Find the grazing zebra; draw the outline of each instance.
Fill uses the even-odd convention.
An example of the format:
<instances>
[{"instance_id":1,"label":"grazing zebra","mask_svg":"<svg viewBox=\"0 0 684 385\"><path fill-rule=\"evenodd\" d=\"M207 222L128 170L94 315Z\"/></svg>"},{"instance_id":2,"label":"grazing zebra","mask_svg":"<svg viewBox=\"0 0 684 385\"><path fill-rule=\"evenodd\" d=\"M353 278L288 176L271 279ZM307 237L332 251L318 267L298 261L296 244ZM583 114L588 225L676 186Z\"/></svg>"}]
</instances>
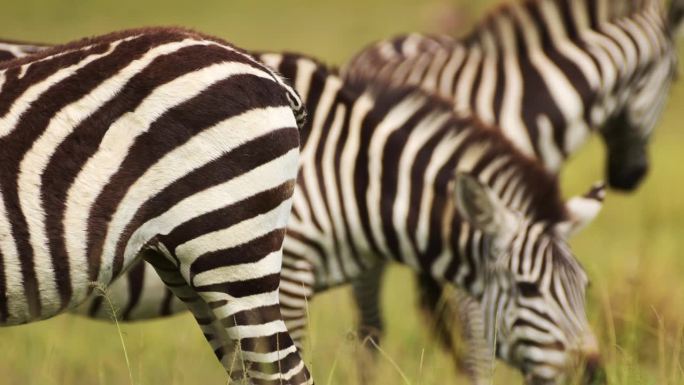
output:
<instances>
[{"instance_id":1,"label":"grazing zebra","mask_svg":"<svg viewBox=\"0 0 684 385\"><path fill-rule=\"evenodd\" d=\"M372 44L351 60L346 69L346 78L377 80L398 84L414 84L451 100L456 110L474 114L480 119L502 129L504 135L524 153L537 159L550 171L557 173L567 157L573 154L594 131L602 135L608 151L607 175L610 186L624 190L634 189L645 175L648 167L647 144L664 104L676 71L675 32L679 29L684 13L684 1L674 0L667 13L659 0L626 1L608 0L528 0L505 5L492 12L464 38L457 40L413 34ZM355 298L360 310L362 331L373 330L378 334L382 332L379 305L379 287L384 266L379 266L354 283ZM444 304L439 300L443 287L426 276L419 279L422 306L428 315ZM439 335L449 335L448 319L453 316L447 311L446 316L435 321Z\"/></svg>"},{"instance_id":2,"label":"grazing zebra","mask_svg":"<svg viewBox=\"0 0 684 385\"><path fill-rule=\"evenodd\" d=\"M312 59L296 55L262 54L258 58L290 80L304 100L311 119L302 133L301 166L294 197L293 210L285 239L281 291L282 312L292 336L299 336L306 322L306 299L325 289L351 281L383 260L399 261L440 281L453 283L482 301L486 311L487 337L499 357L522 369L529 384L560 383L572 361L580 355L586 360L590 378L598 373L599 351L584 312L586 274L566 244L565 238L597 213L594 199L575 198L567 208L561 200L556 178L520 153L496 130L485 128L475 120L458 117L449 105L412 87L396 89L345 81Z\"/></svg>"},{"instance_id":3,"label":"grazing zebra","mask_svg":"<svg viewBox=\"0 0 684 385\"><path fill-rule=\"evenodd\" d=\"M0 142L2 146L0 180L0 324L17 325L50 317L83 303L96 284L105 287L140 259L152 264L164 282L191 310L215 353L233 380L264 384L307 384L312 382L279 312L278 288L284 234L291 207L299 156L298 119L304 115L299 95L268 68L226 42L186 30L161 28L126 31L71 43L0 64Z\"/></svg>"}]
</instances>

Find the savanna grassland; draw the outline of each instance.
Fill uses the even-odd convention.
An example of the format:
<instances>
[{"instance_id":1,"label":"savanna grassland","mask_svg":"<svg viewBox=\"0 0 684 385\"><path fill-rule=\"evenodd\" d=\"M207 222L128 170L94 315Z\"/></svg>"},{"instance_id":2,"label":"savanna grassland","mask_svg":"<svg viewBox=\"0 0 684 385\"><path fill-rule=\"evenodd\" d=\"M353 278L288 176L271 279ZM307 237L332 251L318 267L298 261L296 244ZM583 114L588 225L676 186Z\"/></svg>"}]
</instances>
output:
<instances>
[{"instance_id":1,"label":"savanna grassland","mask_svg":"<svg viewBox=\"0 0 684 385\"><path fill-rule=\"evenodd\" d=\"M573 249L588 271L592 281L589 293L590 319L600 339L611 385L684 384L684 148L684 81L675 87L651 148L652 170L644 185L634 195L609 194L600 218L572 241ZM177 0L118 0L4 0L0 9L0 37L52 43L119 29L149 25L184 25L223 37L247 49L299 51L315 55L328 63L340 64L366 43L401 32L414 31L454 33L465 29L495 1L397 0L306 0L208 0L196 2ZM122 325L120 334L115 325L66 316L28 326L0 329L0 384L17 385L97 384L101 385L224 384L225 376L190 317L183 315L166 320ZM406 269L393 268L386 285L385 298L388 333L377 376L377 384L465 384L464 379L455 374L452 362L428 337L428 326L413 309L412 281ZM348 290L343 288L318 296L310 305L311 337L307 342L307 359L319 384L353 384L357 380L354 358L359 354L359 344L354 338L354 315ZM596 138L572 160L561 178L567 196L585 191L591 183L603 177L604 154L601 142ZM520 375L499 363L495 383L504 385L521 383Z\"/></svg>"}]
</instances>

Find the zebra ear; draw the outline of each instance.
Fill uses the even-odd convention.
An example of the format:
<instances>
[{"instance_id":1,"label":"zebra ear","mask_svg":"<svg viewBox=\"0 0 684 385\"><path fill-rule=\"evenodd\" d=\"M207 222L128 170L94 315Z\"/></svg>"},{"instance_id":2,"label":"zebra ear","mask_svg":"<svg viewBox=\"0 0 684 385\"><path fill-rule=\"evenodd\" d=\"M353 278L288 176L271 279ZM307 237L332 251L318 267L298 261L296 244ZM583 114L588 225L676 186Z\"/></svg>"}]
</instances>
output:
<instances>
[{"instance_id":1,"label":"zebra ear","mask_svg":"<svg viewBox=\"0 0 684 385\"><path fill-rule=\"evenodd\" d=\"M570 199L566 202L566 209L569 215L569 219L557 225L557 232L567 238L574 235L594 220L600 212L603 206L603 202L605 198L606 190L604 182L599 182L594 184L588 192L582 196L577 196Z\"/></svg>"},{"instance_id":2,"label":"zebra ear","mask_svg":"<svg viewBox=\"0 0 684 385\"><path fill-rule=\"evenodd\" d=\"M473 176L463 173L457 173L455 181L455 186L456 206L461 217L475 228L483 232L491 234L507 234L515 230L517 226L516 216L503 203L489 187L483 184Z\"/></svg>"}]
</instances>

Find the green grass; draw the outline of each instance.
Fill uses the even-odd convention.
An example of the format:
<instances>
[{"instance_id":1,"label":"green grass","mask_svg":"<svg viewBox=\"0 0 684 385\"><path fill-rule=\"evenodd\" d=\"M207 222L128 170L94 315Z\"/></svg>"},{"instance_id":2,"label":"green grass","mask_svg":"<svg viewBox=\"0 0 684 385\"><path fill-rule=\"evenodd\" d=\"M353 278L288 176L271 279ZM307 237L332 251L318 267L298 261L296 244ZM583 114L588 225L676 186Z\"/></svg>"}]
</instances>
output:
<instances>
[{"instance_id":1,"label":"green grass","mask_svg":"<svg viewBox=\"0 0 684 385\"><path fill-rule=\"evenodd\" d=\"M652 147L652 173L638 193L627 196L609 193L602 216L573 241L574 250L593 279L589 294L590 318L601 341L611 385L684 384L683 354L684 306L684 184L683 166L684 122L684 82L676 86ZM334 2L330 0L261 0L149 1L15 0L3 5L0 14L0 35L9 38L54 42L130 27L160 24L189 26L223 37L248 49L297 50L318 56L326 62L339 64L368 42L397 33L409 31L441 31L451 25L468 25L492 0L460 7L460 14L452 11L455 3L444 0L350 0ZM122 325L120 335L115 325L67 316L26 326L0 329L0 383L11 385L44 385L81 384L122 385L225 383L225 376L188 314L166 320ZM376 376L378 384L403 384L405 377L411 385L464 384L463 378L455 375L452 363L428 338L427 327L413 309L414 297L406 285L411 281L407 269L393 268L384 292L389 331L383 347L388 359L382 359ZM354 337L354 315L348 289L340 289L318 296L311 305L312 332L306 357L319 384L353 384L357 377L354 359L361 353ZM584 192L593 181L603 178L603 148L596 138L571 163L562 177L566 195ZM520 374L500 364L497 368L495 384L520 383ZM125 343L130 363L129 371L121 341Z\"/></svg>"}]
</instances>

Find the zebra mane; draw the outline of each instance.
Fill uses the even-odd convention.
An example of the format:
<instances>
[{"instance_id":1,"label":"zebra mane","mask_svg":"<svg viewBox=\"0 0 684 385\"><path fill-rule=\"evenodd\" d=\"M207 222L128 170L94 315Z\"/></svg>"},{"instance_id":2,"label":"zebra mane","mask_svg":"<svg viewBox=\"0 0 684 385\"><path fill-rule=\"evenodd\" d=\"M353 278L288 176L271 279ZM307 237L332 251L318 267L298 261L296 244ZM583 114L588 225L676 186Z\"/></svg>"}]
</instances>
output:
<instances>
[{"instance_id":1,"label":"zebra mane","mask_svg":"<svg viewBox=\"0 0 684 385\"><path fill-rule=\"evenodd\" d=\"M540 163L525 155L507 138L501 134L501 130L485 123L475 117L454 118L456 125L468 125L473 128L472 133L473 143L487 143L487 151L478 163L487 164L492 160L501 157L501 154L508 154L509 158L507 164L516 166L516 175L525 187L525 193L530 199L530 203L525 213L531 220L555 223L567 220L568 216L565 204L560 190L558 177L547 170ZM491 186L491 181L485 181Z\"/></svg>"},{"instance_id":2,"label":"zebra mane","mask_svg":"<svg viewBox=\"0 0 684 385\"><path fill-rule=\"evenodd\" d=\"M638 13L643 12L654 7L660 10L662 6L659 0L522 0L518 1L514 0L510 0L510 2L501 4L490 11L477 23L471 31L464 36L463 41L467 43L478 41L482 34L492 29L496 21L500 18L512 18L516 8L522 8L539 15L543 5L549 3L558 8L562 14L571 14L572 3L582 3L586 13L590 28L598 28L599 24L633 16ZM515 24L519 24L516 20Z\"/></svg>"}]
</instances>

